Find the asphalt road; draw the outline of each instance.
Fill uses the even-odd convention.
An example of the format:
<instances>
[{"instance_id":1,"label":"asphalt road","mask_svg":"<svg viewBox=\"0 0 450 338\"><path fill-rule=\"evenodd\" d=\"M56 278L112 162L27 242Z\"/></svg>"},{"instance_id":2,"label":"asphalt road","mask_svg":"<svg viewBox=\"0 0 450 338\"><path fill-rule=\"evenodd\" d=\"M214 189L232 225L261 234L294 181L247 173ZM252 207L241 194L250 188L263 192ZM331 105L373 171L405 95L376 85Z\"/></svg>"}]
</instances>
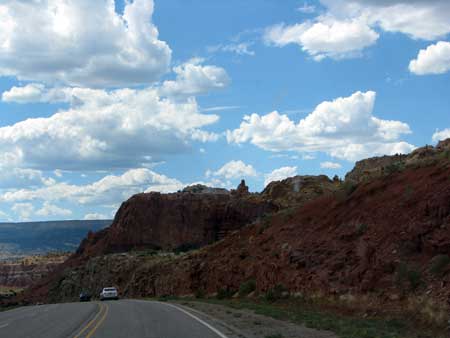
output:
<instances>
[{"instance_id":1,"label":"asphalt road","mask_svg":"<svg viewBox=\"0 0 450 338\"><path fill-rule=\"evenodd\" d=\"M0 313L0 337L17 338L109 338L226 338L226 336L194 314L182 308L168 303L134 300L120 300L118 301L58 304L24 307Z\"/></svg>"}]
</instances>

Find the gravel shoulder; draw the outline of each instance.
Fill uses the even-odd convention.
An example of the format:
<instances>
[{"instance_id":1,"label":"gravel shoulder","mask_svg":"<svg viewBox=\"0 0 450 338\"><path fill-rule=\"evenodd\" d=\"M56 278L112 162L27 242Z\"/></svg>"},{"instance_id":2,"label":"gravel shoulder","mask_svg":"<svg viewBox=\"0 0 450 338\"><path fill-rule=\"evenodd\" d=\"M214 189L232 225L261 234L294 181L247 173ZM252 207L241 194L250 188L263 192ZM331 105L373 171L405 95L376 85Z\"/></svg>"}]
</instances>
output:
<instances>
[{"instance_id":1,"label":"gravel shoulder","mask_svg":"<svg viewBox=\"0 0 450 338\"><path fill-rule=\"evenodd\" d=\"M231 338L237 337L242 338L331 338L338 338L334 333L327 331L320 331L308 328L303 326L257 314L250 310L242 309L235 309L221 305L192 301L176 301L175 304L183 307L206 320L216 326L219 327Z\"/></svg>"}]
</instances>

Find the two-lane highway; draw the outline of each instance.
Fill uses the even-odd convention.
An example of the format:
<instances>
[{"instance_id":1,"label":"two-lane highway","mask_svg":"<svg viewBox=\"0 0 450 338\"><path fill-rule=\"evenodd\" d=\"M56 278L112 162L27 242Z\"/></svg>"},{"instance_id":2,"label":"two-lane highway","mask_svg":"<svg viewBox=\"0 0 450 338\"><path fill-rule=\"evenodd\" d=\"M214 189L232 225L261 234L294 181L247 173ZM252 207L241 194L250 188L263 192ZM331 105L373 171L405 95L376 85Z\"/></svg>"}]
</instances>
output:
<instances>
[{"instance_id":1,"label":"two-lane highway","mask_svg":"<svg viewBox=\"0 0 450 338\"><path fill-rule=\"evenodd\" d=\"M177 306L167 303L133 300L122 300L118 301L58 304L24 307L0 313L0 337L17 338L122 338L227 338L223 333L190 312Z\"/></svg>"}]
</instances>

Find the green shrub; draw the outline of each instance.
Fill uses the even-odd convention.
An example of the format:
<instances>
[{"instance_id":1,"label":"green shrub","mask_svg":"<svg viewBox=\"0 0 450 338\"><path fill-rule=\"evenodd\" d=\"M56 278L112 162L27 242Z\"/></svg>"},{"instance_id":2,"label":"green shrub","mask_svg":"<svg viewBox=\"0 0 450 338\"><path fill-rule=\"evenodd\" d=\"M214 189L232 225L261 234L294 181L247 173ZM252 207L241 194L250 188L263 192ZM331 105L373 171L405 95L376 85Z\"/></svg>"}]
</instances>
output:
<instances>
[{"instance_id":1,"label":"green shrub","mask_svg":"<svg viewBox=\"0 0 450 338\"><path fill-rule=\"evenodd\" d=\"M285 295L288 294L288 289L281 284L277 284L276 286L268 290L265 294L265 300L269 302L273 302L283 298L286 298Z\"/></svg>"},{"instance_id":2,"label":"green shrub","mask_svg":"<svg viewBox=\"0 0 450 338\"><path fill-rule=\"evenodd\" d=\"M356 229L358 236L362 236L367 230L368 229L368 225L364 223L361 223L356 225Z\"/></svg>"},{"instance_id":3,"label":"green shrub","mask_svg":"<svg viewBox=\"0 0 450 338\"><path fill-rule=\"evenodd\" d=\"M450 159L450 150L446 150L442 152L439 155L440 158L443 159Z\"/></svg>"},{"instance_id":4,"label":"green shrub","mask_svg":"<svg viewBox=\"0 0 450 338\"><path fill-rule=\"evenodd\" d=\"M405 199L410 200L414 195L414 189L411 185L407 185L404 191L404 195L403 193Z\"/></svg>"},{"instance_id":5,"label":"green shrub","mask_svg":"<svg viewBox=\"0 0 450 338\"><path fill-rule=\"evenodd\" d=\"M447 255L439 255L437 256L436 256L432 259L430 269L429 269L431 274L436 277L440 277L444 275L445 270L450 263L450 257Z\"/></svg>"},{"instance_id":6,"label":"green shrub","mask_svg":"<svg viewBox=\"0 0 450 338\"><path fill-rule=\"evenodd\" d=\"M285 223L290 221L291 220L292 220L296 210L295 208L288 208L283 210L282 210L278 213L281 217L283 222Z\"/></svg>"},{"instance_id":7,"label":"green shrub","mask_svg":"<svg viewBox=\"0 0 450 338\"><path fill-rule=\"evenodd\" d=\"M246 296L252 292L256 290L256 281L253 279L251 279L241 284L239 290L239 296L243 297Z\"/></svg>"},{"instance_id":8,"label":"green shrub","mask_svg":"<svg viewBox=\"0 0 450 338\"><path fill-rule=\"evenodd\" d=\"M217 294L216 298L220 300L224 299L228 299L232 298L232 297L236 292L233 290L226 288L220 288L217 292Z\"/></svg>"},{"instance_id":9,"label":"green shrub","mask_svg":"<svg viewBox=\"0 0 450 338\"><path fill-rule=\"evenodd\" d=\"M343 191L344 189L345 194L347 197L351 195L357 188L357 184L353 182L349 181L345 181L342 186Z\"/></svg>"},{"instance_id":10,"label":"green shrub","mask_svg":"<svg viewBox=\"0 0 450 338\"><path fill-rule=\"evenodd\" d=\"M420 271L410 268L407 264L403 263L401 263L397 268L395 279L398 287L403 287L405 282L406 283L407 283L410 289L410 290L414 291L415 290L423 284L422 275Z\"/></svg>"},{"instance_id":11,"label":"green shrub","mask_svg":"<svg viewBox=\"0 0 450 338\"><path fill-rule=\"evenodd\" d=\"M171 299L172 298L168 295L162 295L157 298L159 300L157 301L164 302L165 302Z\"/></svg>"},{"instance_id":12,"label":"green shrub","mask_svg":"<svg viewBox=\"0 0 450 338\"><path fill-rule=\"evenodd\" d=\"M181 245L174 249L174 253L178 255L178 254L190 251L195 250L200 248L200 245L198 244L189 243L185 243Z\"/></svg>"},{"instance_id":13,"label":"green shrub","mask_svg":"<svg viewBox=\"0 0 450 338\"><path fill-rule=\"evenodd\" d=\"M195 298L200 299L206 298L205 297L206 293L205 292L203 289L200 288L196 290L194 294Z\"/></svg>"},{"instance_id":14,"label":"green shrub","mask_svg":"<svg viewBox=\"0 0 450 338\"><path fill-rule=\"evenodd\" d=\"M260 234L264 233L264 231L270 227L272 222L272 215L268 214L265 214L260 218L260 222L261 226L259 229L258 233Z\"/></svg>"},{"instance_id":15,"label":"green shrub","mask_svg":"<svg viewBox=\"0 0 450 338\"><path fill-rule=\"evenodd\" d=\"M384 167L384 172L388 175L402 171L405 169L405 165L403 162L399 161L397 162L395 162Z\"/></svg>"}]
</instances>

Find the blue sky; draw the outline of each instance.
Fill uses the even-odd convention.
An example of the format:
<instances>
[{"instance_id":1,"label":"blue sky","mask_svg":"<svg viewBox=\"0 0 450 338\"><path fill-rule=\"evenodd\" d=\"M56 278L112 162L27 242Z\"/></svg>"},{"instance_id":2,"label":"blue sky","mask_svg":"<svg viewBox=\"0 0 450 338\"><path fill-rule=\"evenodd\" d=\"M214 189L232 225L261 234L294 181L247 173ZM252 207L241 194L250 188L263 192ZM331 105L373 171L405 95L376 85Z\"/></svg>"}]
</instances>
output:
<instances>
[{"instance_id":1,"label":"blue sky","mask_svg":"<svg viewBox=\"0 0 450 338\"><path fill-rule=\"evenodd\" d=\"M8 0L0 5L0 221L111 218L122 201L137 192L150 191L171 192L197 182L229 188L235 187L243 177L253 191L261 191L268 182L294 175L320 174L345 176L358 159L386 154L403 153L450 136L450 4L442 0L360 0L280 1L276 0L214 1L193 0L65 1L52 0L24 3Z\"/></svg>"}]
</instances>

